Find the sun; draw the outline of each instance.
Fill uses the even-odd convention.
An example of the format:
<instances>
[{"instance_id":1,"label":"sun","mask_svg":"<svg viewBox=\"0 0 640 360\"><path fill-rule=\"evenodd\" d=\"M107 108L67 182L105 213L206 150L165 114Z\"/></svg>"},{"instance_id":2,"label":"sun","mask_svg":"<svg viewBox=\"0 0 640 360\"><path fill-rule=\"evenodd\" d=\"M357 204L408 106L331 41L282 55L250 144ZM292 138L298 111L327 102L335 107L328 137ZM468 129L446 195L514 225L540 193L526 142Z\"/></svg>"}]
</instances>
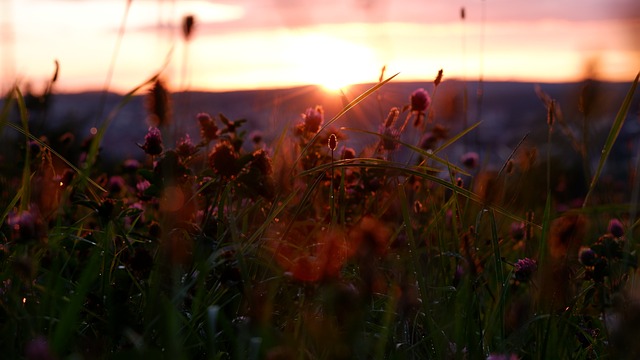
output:
<instances>
[{"instance_id":1,"label":"sun","mask_svg":"<svg viewBox=\"0 0 640 360\"><path fill-rule=\"evenodd\" d=\"M354 84L370 82L376 79L379 66L375 53L371 48L331 36L312 34L309 43L315 44L315 48L319 50L313 57L308 57L304 58L305 73L309 75L309 82L316 85L320 86L328 92L337 92L346 88Z\"/></svg>"}]
</instances>

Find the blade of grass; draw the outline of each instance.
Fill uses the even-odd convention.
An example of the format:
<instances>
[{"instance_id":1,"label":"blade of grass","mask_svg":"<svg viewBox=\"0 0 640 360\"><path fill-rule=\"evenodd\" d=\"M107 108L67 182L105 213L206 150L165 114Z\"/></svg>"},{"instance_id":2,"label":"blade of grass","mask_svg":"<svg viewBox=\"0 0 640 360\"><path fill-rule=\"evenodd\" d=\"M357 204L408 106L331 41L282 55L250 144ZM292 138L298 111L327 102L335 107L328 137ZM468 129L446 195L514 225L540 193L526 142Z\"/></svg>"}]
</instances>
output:
<instances>
[{"instance_id":1,"label":"blade of grass","mask_svg":"<svg viewBox=\"0 0 640 360\"><path fill-rule=\"evenodd\" d=\"M435 155L436 152L430 152L402 141L380 133L360 129L344 127L340 130L362 133L371 135L376 136L383 139L396 142L401 145L417 153L422 156L427 157L443 165L448 167L453 170L459 174L466 176L470 176L470 174L463 169ZM443 147L437 149L438 151L445 148ZM437 169L433 169L431 170L438 171ZM457 136L458 139L461 136Z\"/></svg>"},{"instance_id":2,"label":"blade of grass","mask_svg":"<svg viewBox=\"0 0 640 360\"><path fill-rule=\"evenodd\" d=\"M25 130L16 125L11 123L7 123L6 125L28 137L33 141L39 144L40 146L45 148L62 161L74 171L79 174L82 172L82 171L61 155L47 144L33 135L24 131ZM99 190L103 192L108 192L106 190L90 178L86 180Z\"/></svg>"},{"instance_id":3,"label":"blade of grass","mask_svg":"<svg viewBox=\"0 0 640 360\"><path fill-rule=\"evenodd\" d=\"M375 85L360 95L352 101L330 120L324 124L316 134L307 144L300 153L294 164L295 165L299 162L307 151L310 146L312 146L319 135L326 128L332 124L336 121L342 116L370 95L376 92L380 88L397 76L400 73L397 73L392 76L381 82Z\"/></svg>"},{"instance_id":4,"label":"blade of grass","mask_svg":"<svg viewBox=\"0 0 640 360\"><path fill-rule=\"evenodd\" d=\"M605 142L597 168L590 184L589 189L583 203L583 208L586 207L588 202L611 151L614 144L621 130L628 113L628 111L640 77L640 71L635 78L620 108Z\"/></svg>"},{"instance_id":5,"label":"blade of grass","mask_svg":"<svg viewBox=\"0 0 640 360\"><path fill-rule=\"evenodd\" d=\"M98 276L102 257L102 249L95 247L93 253L89 259L71 296L69 302L63 312L54 330L52 346L58 354L62 354L68 351L72 337L77 336L77 327L79 323L83 305L86 296L91 286Z\"/></svg>"},{"instance_id":6,"label":"blade of grass","mask_svg":"<svg viewBox=\"0 0 640 360\"><path fill-rule=\"evenodd\" d=\"M357 159L339 160L334 163L334 167L338 168L351 167L357 167L373 169L390 170L396 170L407 175L413 175L419 178L431 181L450 190L455 191L459 194L477 203L482 204L483 200L476 194L466 189L459 187L455 184L427 173L429 168L412 166L400 163L396 163L381 159L365 158L359 158ZM526 220L513 214L509 211L495 204L485 206L487 209L491 209L513 220L528 223ZM323 164L314 168L301 172L300 175L308 175L317 172L325 172L332 164ZM540 228L540 225L530 223L533 227Z\"/></svg>"}]
</instances>

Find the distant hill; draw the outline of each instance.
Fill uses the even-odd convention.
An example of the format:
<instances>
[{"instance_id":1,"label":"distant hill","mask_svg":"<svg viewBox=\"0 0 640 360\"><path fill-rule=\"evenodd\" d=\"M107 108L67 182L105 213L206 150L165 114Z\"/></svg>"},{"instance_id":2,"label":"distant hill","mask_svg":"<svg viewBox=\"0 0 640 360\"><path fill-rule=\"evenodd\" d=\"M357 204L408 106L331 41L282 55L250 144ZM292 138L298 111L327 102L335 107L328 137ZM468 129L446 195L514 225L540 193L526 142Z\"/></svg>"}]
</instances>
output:
<instances>
[{"instance_id":1,"label":"distant hill","mask_svg":"<svg viewBox=\"0 0 640 360\"><path fill-rule=\"evenodd\" d=\"M344 126L376 131L392 106L401 107L408 103L410 94L416 89L422 87L432 93L435 122L444 125L453 136L464 128L464 108L465 88L467 95L466 125L482 121L480 126L448 151L447 156L456 160L464 150L473 150L486 155L497 163L504 161L522 137L528 134L528 141L537 146L546 142L547 127L546 123L547 111L537 94L533 83L485 82L480 89L478 82L444 81L433 95L433 83L390 82L357 106L336 123L336 127ZM324 106L327 121L342 109L345 100L339 93L328 93L319 87L307 86L283 89L210 93L204 92L174 93L172 97L174 121L178 128L176 137L188 132L194 140L199 138L195 117L198 112L221 113L231 119L247 119L246 131L261 130L268 143L299 120L306 108L318 105ZM592 156L598 156L603 140L630 85L626 83L583 82L559 84L539 84L540 89L556 100L567 125L578 135L583 126L584 112L580 112L581 106L586 112ZM46 113L35 111L31 114L31 130L36 134L59 134L69 131L75 134L77 143L88 136L90 128L100 125L105 117L116 109L123 96L108 94L105 98L105 110L101 119L98 115L102 93L54 94ZM118 111L108 129L102 147L104 161L117 161L127 157L141 158L145 156L135 143L142 143L148 127L144 94L135 97ZM636 155L639 130L639 97L637 93L614 156L616 160L625 161ZM340 144L357 148L374 141L370 135L347 133L351 137ZM555 125L553 137L559 152L568 154L572 151L559 125ZM348 100L353 100L373 85L363 84L346 88L343 96ZM410 129L405 136L406 141L416 141L419 136ZM2 136L7 139L15 138L12 130L4 128ZM172 134L165 134L168 141Z\"/></svg>"}]
</instances>

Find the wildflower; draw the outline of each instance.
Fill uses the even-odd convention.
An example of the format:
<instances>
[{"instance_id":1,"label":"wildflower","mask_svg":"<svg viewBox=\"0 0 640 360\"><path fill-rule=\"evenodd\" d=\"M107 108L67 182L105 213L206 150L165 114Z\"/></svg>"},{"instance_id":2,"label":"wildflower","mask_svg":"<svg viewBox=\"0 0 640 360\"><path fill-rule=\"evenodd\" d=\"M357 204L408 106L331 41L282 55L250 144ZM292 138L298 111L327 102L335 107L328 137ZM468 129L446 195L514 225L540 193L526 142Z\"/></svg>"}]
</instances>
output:
<instances>
[{"instance_id":1,"label":"wildflower","mask_svg":"<svg viewBox=\"0 0 640 360\"><path fill-rule=\"evenodd\" d=\"M140 167L140 163L138 160L134 159L128 159L124 161L123 166L124 171L129 172L133 172L137 171Z\"/></svg>"},{"instance_id":2,"label":"wildflower","mask_svg":"<svg viewBox=\"0 0 640 360\"><path fill-rule=\"evenodd\" d=\"M579 253L578 258L581 264L585 266L592 266L596 265L597 255L591 248L587 247L581 247L579 251Z\"/></svg>"},{"instance_id":3,"label":"wildflower","mask_svg":"<svg viewBox=\"0 0 640 360\"><path fill-rule=\"evenodd\" d=\"M611 219L608 225L608 232L617 238L624 236L625 231L622 223L619 219L613 218L615 219Z\"/></svg>"},{"instance_id":4,"label":"wildflower","mask_svg":"<svg viewBox=\"0 0 640 360\"><path fill-rule=\"evenodd\" d=\"M324 112L322 106L319 105L314 108L308 108L302 116L304 121L304 131L311 133L317 133L322 125L324 120Z\"/></svg>"},{"instance_id":5,"label":"wildflower","mask_svg":"<svg viewBox=\"0 0 640 360\"><path fill-rule=\"evenodd\" d=\"M422 88L419 88L411 94L410 100L411 106L411 111L423 112L429 107L431 100L429 95L427 91Z\"/></svg>"},{"instance_id":6,"label":"wildflower","mask_svg":"<svg viewBox=\"0 0 640 360\"><path fill-rule=\"evenodd\" d=\"M109 178L108 183L108 187L111 193L120 193L122 189L126 188L126 183L124 179L120 176L113 176Z\"/></svg>"},{"instance_id":7,"label":"wildflower","mask_svg":"<svg viewBox=\"0 0 640 360\"><path fill-rule=\"evenodd\" d=\"M473 169L477 167L479 162L479 155L475 152L468 152L464 154L463 154L461 158L461 160L462 164L468 168Z\"/></svg>"},{"instance_id":8,"label":"wildflower","mask_svg":"<svg viewBox=\"0 0 640 360\"><path fill-rule=\"evenodd\" d=\"M215 173L225 178L229 178L237 175L240 169L238 167L236 163L238 156L233 147L227 142L223 142L216 145L209 155L209 164Z\"/></svg>"},{"instance_id":9,"label":"wildflower","mask_svg":"<svg viewBox=\"0 0 640 360\"><path fill-rule=\"evenodd\" d=\"M384 128L382 132L383 137L381 140L381 146L382 150L391 151L398 149L399 145L398 141L400 137L400 132L393 128Z\"/></svg>"},{"instance_id":10,"label":"wildflower","mask_svg":"<svg viewBox=\"0 0 640 360\"><path fill-rule=\"evenodd\" d=\"M537 269L537 264L535 260L529 258L525 258L517 261L514 265L514 275L516 279L521 282L526 282L530 280L533 274Z\"/></svg>"},{"instance_id":11,"label":"wildflower","mask_svg":"<svg viewBox=\"0 0 640 360\"><path fill-rule=\"evenodd\" d=\"M350 159L354 159L356 157L356 153L354 149L352 148L345 148L342 150L342 154L341 158L344 160Z\"/></svg>"},{"instance_id":12,"label":"wildflower","mask_svg":"<svg viewBox=\"0 0 640 360\"><path fill-rule=\"evenodd\" d=\"M39 222L36 211L29 209L31 210L26 210L15 213L10 213L7 219L7 223L12 230L14 239L23 241L24 242L33 240L37 238L39 234Z\"/></svg>"},{"instance_id":13,"label":"wildflower","mask_svg":"<svg viewBox=\"0 0 640 360\"><path fill-rule=\"evenodd\" d=\"M136 189L138 192L139 196L142 196L145 192L146 190L150 188L151 185L149 181L147 180L140 180L136 185Z\"/></svg>"},{"instance_id":14,"label":"wildflower","mask_svg":"<svg viewBox=\"0 0 640 360\"><path fill-rule=\"evenodd\" d=\"M394 124L398 117L400 112L398 108L393 106L390 110L384 123L383 122L384 127L388 128L392 126Z\"/></svg>"},{"instance_id":15,"label":"wildflower","mask_svg":"<svg viewBox=\"0 0 640 360\"><path fill-rule=\"evenodd\" d=\"M517 241L521 240L525 237L526 227L525 223L523 222L513 222L510 227L510 234L511 238Z\"/></svg>"},{"instance_id":16,"label":"wildflower","mask_svg":"<svg viewBox=\"0 0 640 360\"><path fill-rule=\"evenodd\" d=\"M147 154L152 156L161 154L163 150L162 139L161 133L159 129L155 127L150 127L148 131L147 135L145 135L145 142L143 145L139 145Z\"/></svg>"},{"instance_id":17,"label":"wildflower","mask_svg":"<svg viewBox=\"0 0 640 360\"><path fill-rule=\"evenodd\" d=\"M196 152L196 148L194 144L193 144L189 135L188 133L184 138L180 138L176 145L176 152L180 158L186 158L192 155Z\"/></svg>"},{"instance_id":18,"label":"wildflower","mask_svg":"<svg viewBox=\"0 0 640 360\"><path fill-rule=\"evenodd\" d=\"M251 162L250 167L259 171L260 175L271 175L273 172L271 160L265 150L256 150L252 155L253 159Z\"/></svg>"},{"instance_id":19,"label":"wildflower","mask_svg":"<svg viewBox=\"0 0 640 360\"><path fill-rule=\"evenodd\" d=\"M202 139L206 144L218 138L218 128L215 123L213 118L209 114L205 113L199 113L196 117L200 127L200 135Z\"/></svg>"},{"instance_id":20,"label":"wildflower","mask_svg":"<svg viewBox=\"0 0 640 360\"><path fill-rule=\"evenodd\" d=\"M25 358L28 360L42 360L53 359L55 358L52 352L49 344L45 336L38 336L27 343L25 349Z\"/></svg>"}]
</instances>

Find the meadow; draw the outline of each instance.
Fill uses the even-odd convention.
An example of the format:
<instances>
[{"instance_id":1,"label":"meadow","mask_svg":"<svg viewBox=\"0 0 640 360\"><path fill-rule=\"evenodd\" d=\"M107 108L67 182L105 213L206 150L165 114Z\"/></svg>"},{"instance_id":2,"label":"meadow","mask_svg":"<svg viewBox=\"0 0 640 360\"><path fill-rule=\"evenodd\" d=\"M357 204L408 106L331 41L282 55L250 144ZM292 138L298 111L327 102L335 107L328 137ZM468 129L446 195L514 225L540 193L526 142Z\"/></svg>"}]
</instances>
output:
<instances>
[{"instance_id":1,"label":"meadow","mask_svg":"<svg viewBox=\"0 0 640 360\"><path fill-rule=\"evenodd\" d=\"M72 132L54 140L32 130L31 113L38 104L15 87L5 97L0 115L0 134L17 157L4 158L0 175L0 345L6 358L49 359L142 358L205 359L634 359L640 357L637 322L640 316L637 270L638 207L640 150L634 143L634 165L624 178L607 166L624 123L633 113L632 105L638 77L631 83L625 98L619 99L619 113L608 121L602 144L586 136L589 102L580 102L581 120L565 119L557 101L540 89L541 120L538 126L547 136L545 146L529 147L525 136L499 164L491 164L472 148L456 159L441 156L447 148L463 142L483 125L471 120L455 134L432 106L442 82L441 72L422 87L404 95L405 101L385 109L373 128L352 128L341 123L342 117L380 94L395 76L384 78L331 115L319 104L309 104L295 122L267 144L259 132L247 132L245 120L226 114L199 113L189 120L199 128L198 138L180 132L181 126L172 117L168 91L156 75L120 99L120 104L109 110L92 135L84 140ZM103 166L101 149L118 145L103 142L105 133L123 105L140 93L146 91L149 131L137 144L145 160L123 159L115 166ZM369 140L358 149L343 145L354 134ZM559 153L553 145L561 140L571 145Z\"/></svg>"}]
</instances>

